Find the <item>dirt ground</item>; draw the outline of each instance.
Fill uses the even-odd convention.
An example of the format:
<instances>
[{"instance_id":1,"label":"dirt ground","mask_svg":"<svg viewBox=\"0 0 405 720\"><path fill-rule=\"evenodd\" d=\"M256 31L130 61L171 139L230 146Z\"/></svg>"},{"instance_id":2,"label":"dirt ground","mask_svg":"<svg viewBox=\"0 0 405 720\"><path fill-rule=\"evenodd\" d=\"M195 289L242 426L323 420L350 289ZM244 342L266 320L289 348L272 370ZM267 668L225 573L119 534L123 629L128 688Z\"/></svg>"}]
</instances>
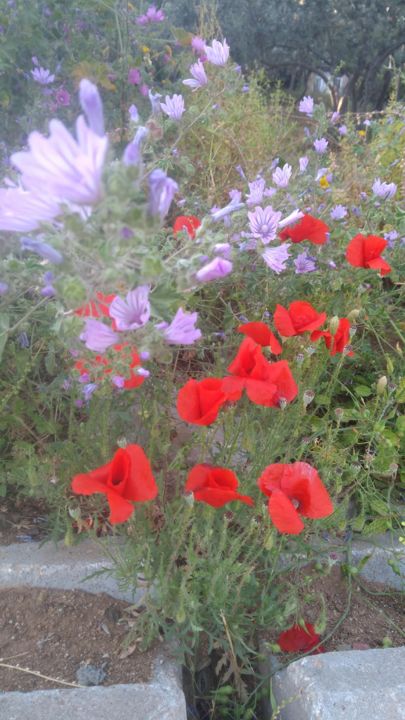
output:
<instances>
[{"instance_id":1,"label":"dirt ground","mask_svg":"<svg viewBox=\"0 0 405 720\"><path fill-rule=\"evenodd\" d=\"M389 638L391 646L397 647L405 644L405 597L403 593L391 589L381 584L353 578L352 583L352 592L347 616L329 639L322 643L324 651L378 648L383 647L383 638ZM329 575L316 577L310 591L315 597L323 595L327 619L326 631L321 636L326 637L334 628L346 610L348 603L348 584L339 567L335 565ZM314 625L322 608L320 599L301 606L301 610L306 620ZM277 633L269 632L264 639L276 643Z\"/></svg>"},{"instance_id":2,"label":"dirt ground","mask_svg":"<svg viewBox=\"0 0 405 720\"><path fill-rule=\"evenodd\" d=\"M19 543L37 541L42 540L47 534L47 513L45 504L31 499L12 499L0 498L0 545L8 545L12 543Z\"/></svg>"},{"instance_id":3,"label":"dirt ground","mask_svg":"<svg viewBox=\"0 0 405 720\"><path fill-rule=\"evenodd\" d=\"M24 589L0 589L0 662L17 665L50 677L73 683L77 682L76 673L81 664L89 664L103 670L107 674L102 684L143 682L149 680L157 647L143 653L138 650L138 642L126 649L123 645L131 625L136 625L136 616L128 610L128 603L115 600L106 594L94 595L81 591L65 591L25 588ZM16 690L23 691L62 687L63 685L14 669L8 669L0 666L0 692Z\"/></svg>"}]
</instances>

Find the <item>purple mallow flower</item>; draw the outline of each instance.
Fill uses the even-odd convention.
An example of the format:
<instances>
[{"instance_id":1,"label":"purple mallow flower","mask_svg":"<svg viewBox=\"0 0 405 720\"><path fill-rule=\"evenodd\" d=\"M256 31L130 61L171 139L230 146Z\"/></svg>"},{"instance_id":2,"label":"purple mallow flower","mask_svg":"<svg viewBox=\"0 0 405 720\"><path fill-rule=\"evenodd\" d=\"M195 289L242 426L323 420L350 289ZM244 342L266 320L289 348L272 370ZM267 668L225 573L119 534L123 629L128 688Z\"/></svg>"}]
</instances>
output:
<instances>
[{"instance_id":1,"label":"purple mallow flower","mask_svg":"<svg viewBox=\"0 0 405 720\"><path fill-rule=\"evenodd\" d=\"M327 150L328 146L328 141L324 138L319 138L321 139L316 139L313 144L315 149L316 153L320 154L324 154Z\"/></svg>"},{"instance_id":2,"label":"purple mallow flower","mask_svg":"<svg viewBox=\"0 0 405 720\"><path fill-rule=\"evenodd\" d=\"M61 86L55 93L55 99L58 106L63 107L68 107L70 104L71 97L69 92Z\"/></svg>"},{"instance_id":3,"label":"purple mallow flower","mask_svg":"<svg viewBox=\"0 0 405 720\"><path fill-rule=\"evenodd\" d=\"M196 278L201 282L206 282L218 279L221 279L232 272L233 268L232 262L222 257L216 257L210 262L202 267L196 274Z\"/></svg>"},{"instance_id":4,"label":"purple mallow flower","mask_svg":"<svg viewBox=\"0 0 405 720\"><path fill-rule=\"evenodd\" d=\"M333 220L340 220L346 217L348 213L346 207L340 204L339 204L335 206L331 209L330 216Z\"/></svg>"},{"instance_id":5,"label":"purple mallow flower","mask_svg":"<svg viewBox=\"0 0 405 720\"><path fill-rule=\"evenodd\" d=\"M60 252L55 249L50 245L37 239L26 237L20 238L21 250L28 250L35 253L39 255L44 259L48 260L51 264L61 264L63 261L63 256Z\"/></svg>"},{"instance_id":6,"label":"purple mallow flower","mask_svg":"<svg viewBox=\"0 0 405 720\"><path fill-rule=\"evenodd\" d=\"M275 239L281 217L281 213L273 210L272 206L265 207L267 208L256 207L254 212L248 212L248 216L251 233L251 237L262 240L263 244L268 244L270 241Z\"/></svg>"},{"instance_id":7,"label":"purple mallow flower","mask_svg":"<svg viewBox=\"0 0 405 720\"><path fill-rule=\"evenodd\" d=\"M288 164L284 164L283 168L277 167L273 173L272 177L274 184L281 188L285 188L288 186L292 173L292 167Z\"/></svg>"},{"instance_id":8,"label":"purple mallow flower","mask_svg":"<svg viewBox=\"0 0 405 720\"><path fill-rule=\"evenodd\" d=\"M137 17L136 21L138 25L146 25L150 23L161 22L165 21L165 16L163 10L159 9L158 11L154 5L150 6L145 14Z\"/></svg>"},{"instance_id":9,"label":"purple mallow flower","mask_svg":"<svg viewBox=\"0 0 405 720\"><path fill-rule=\"evenodd\" d=\"M127 77L128 83L134 85L138 85L140 84L142 79L140 71L138 68L130 68L128 72L128 76Z\"/></svg>"},{"instance_id":10,"label":"purple mallow flower","mask_svg":"<svg viewBox=\"0 0 405 720\"><path fill-rule=\"evenodd\" d=\"M283 243L283 244L277 247L273 248L267 248L262 254L263 259L270 269L271 269L277 274L279 274L286 269L286 263L289 257L289 253L288 250L291 244L287 243Z\"/></svg>"},{"instance_id":11,"label":"purple mallow flower","mask_svg":"<svg viewBox=\"0 0 405 720\"><path fill-rule=\"evenodd\" d=\"M94 383L88 383L83 386L83 387L82 391L85 402L89 402L93 394L97 389L98 388L98 384Z\"/></svg>"},{"instance_id":12,"label":"purple mallow flower","mask_svg":"<svg viewBox=\"0 0 405 720\"><path fill-rule=\"evenodd\" d=\"M215 208L211 208L211 216L214 221L218 221L222 219L226 218L232 213L244 207L244 203L241 200L241 192L237 190L231 190L229 194L232 200L224 207L219 209Z\"/></svg>"},{"instance_id":13,"label":"purple mallow flower","mask_svg":"<svg viewBox=\"0 0 405 720\"><path fill-rule=\"evenodd\" d=\"M81 333L80 338L85 344L88 349L102 354L111 346L119 342L119 335L104 323L92 318L87 318L85 321L85 330Z\"/></svg>"},{"instance_id":14,"label":"purple mallow flower","mask_svg":"<svg viewBox=\"0 0 405 720\"><path fill-rule=\"evenodd\" d=\"M395 194L397 190L397 186L394 182L390 183L382 182L379 177L373 182L372 188L373 194L377 197L384 199L391 199Z\"/></svg>"},{"instance_id":15,"label":"purple mallow flower","mask_svg":"<svg viewBox=\"0 0 405 720\"><path fill-rule=\"evenodd\" d=\"M141 125L137 130L134 138L126 147L124 151L123 158L123 163L126 165L138 165L141 161L142 156L141 153L141 147L143 142L149 134L149 129Z\"/></svg>"},{"instance_id":16,"label":"purple mallow flower","mask_svg":"<svg viewBox=\"0 0 405 720\"><path fill-rule=\"evenodd\" d=\"M159 169L154 169L149 176L149 211L152 216L159 215L162 221L167 214L175 194L178 190L178 185L174 180L167 176L163 170Z\"/></svg>"},{"instance_id":17,"label":"purple mallow flower","mask_svg":"<svg viewBox=\"0 0 405 720\"><path fill-rule=\"evenodd\" d=\"M263 178L259 178L251 182L248 183L249 189L249 193L246 197L246 201L248 205L259 205L262 201L266 183Z\"/></svg>"},{"instance_id":18,"label":"purple mallow flower","mask_svg":"<svg viewBox=\"0 0 405 720\"><path fill-rule=\"evenodd\" d=\"M299 164L300 172L303 173L306 171L309 161L308 157L304 156L299 158Z\"/></svg>"},{"instance_id":19,"label":"purple mallow flower","mask_svg":"<svg viewBox=\"0 0 405 720\"><path fill-rule=\"evenodd\" d=\"M11 162L21 173L21 182L26 189L62 202L90 205L98 201L101 195L101 177L108 144L108 137L99 137L86 123L84 117L80 116L76 123L77 141L72 137L64 125L58 120L52 120L49 125L50 135L47 139L38 132L32 132L28 138L29 151L14 153L11 157Z\"/></svg>"},{"instance_id":20,"label":"purple mallow flower","mask_svg":"<svg viewBox=\"0 0 405 720\"><path fill-rule=\"evenodd\" d=\"M89 127L94 133L102 138L105 136L103 105L97 86L87 79L82 79L79 88L79 101L86 118Z\"/></svg>"},{"instance_id":21,"label":"purple mallow flower","mask_svg":"<svg viewBox=\"0 0 405 720\"><path fill-rule=\"evenodd\" d=\"M195 326L198 316L198 312L188 313L179 308L175 316L170 324L163 322L155 326L158 330L162 330L166 341L168 344L189 345L201 338L201 331L197 328Z\"/></svg>"},{"instance_id":22,"label":"purple mallow flower","mask_svg":"<svg viewBox=\"0 0 405 720\"><path fill-rule=\"evenodd\" d=\"M229 53L230 49L225 38L222 43L217 40L213 40L211 46L207 45L206 44L204 49L207 59L210 63L219 66L224 66L227 62L229 58Z\"/></svg>"},{"instance_id":23,"label":"purple mallow flower","mask_svg":"<svg viewBox=\"0 0 405 720\"><path fill-rule=\"evenodd\" d=\"M160 103L160 106L164 113L171 119L178 122L181 118L185 110L184 100L182 95L174 94L175 95L171 96L166 95L165 99L165 103Z\"/></svg>"},{"instance_id":24,"label":"purple mallow flower","mask_svg":"<svg viewBox=\"0 0 405 720\"><path fill-rule=\"evenodd\" d=\"M45 297L54 297L57 293L56 289L53 287L52 283L54 280L54 276L52 272L48 271L44 273L43 282L44 280L44 286L41 290L41 295Z\"/></svg>"},{"instance_id":25,"label":"purple mallow flower","mask_svg":"<svg viewBox=\"0 0 405 720\"><path fill-rule=\"evenodd\" d=\"M384 237L387 241L388 243L388 247L392 249L395 245L395 241L399 238L399 233L395 230L393 230L386 233L384 233Z\"/></svg>"},{"instance_id":26,"label":"purple mallow flower","mask_svg":"<svg viewBox=\"0 0 405 720\"><path fill-rule=\"evenodd\" d=\"M49 69L45 69L41 67L37 67L33 70L31 70L31 75L34 81L41 85L45 85L52 84L55 79L55 75L51 73Z\"/></svg>"},{"instance_id":27,"label":"purple mallow flower","mask_svg":"<svg viewBox=\"0 0 405 720\"><path fill-rule=\"evenodd\" d=\"M3 296L7 294L9 290L9 286L8 284L4 282L0 282L0 296Z\"/></svg>"},{"instance_id":28,"label":"purple mallow flower","mask_svg":"<svg viewBox=\"0 0 405 720\"><path fill-rule=\"evenodd\" d=\"M314 106L314 101L312 97L310 96L304 96L301 100L299 104L299 112L304 113L310 116L313 114Z\"/></svg>"},{"instance_id":29,"label":"purple mallow flower","mask_svg":"<svg viewBox=\"0 0 405 720\"><path fill-rule=\"evenodd\" d=\"M193 36L192 40L191 41L191 46L193 50L196 54L201 56L205 55L205 50L206 44L202 37L197 36Z\"/></svg>"},{"instance_id":30,"label":"purple mallow flower","mask_svg":"<svg viewBox=\"0 0 405 720\"><path fill-rule=\"evenodd\" d=\"M128 293L125 300L118 296L114 298L110 305L109 312L110 317L116 321L116 326L118 331L125 331L138 329L147 323L150 317L151 310L149 300L149 286L140 286Z\"/></svg>"},{"instance_id":31,"label":"purple mallow flower","mask_svg":"<svg viewBox=\"0 0 405 720\"><path fill-rule=\"evenodd\" d=\"M348 132L347 126L343 124L338 128L338 131L341 136L346 136Z\"/></svg>"},{"instance_id":32,"label":"purple mallow flower","mask_svg":"<svg viewBox=\"0 0 405 720\"><path fill-rule=\"evenodd\" d=\"M183 80L183 84L189 87L194 91L204 86L208 83L208 78L205 71L204 66L200 59L198 61L190 66L190 73L193 77L188 79Z\"/></svg>"},{"instance_id":33,"label":"purple mallow flower","mask_svg":"<svg viewBox=\"0 0 405 720\"><path fill-rule=\"evenodd\" d=\"M140 118L139 113L137 107L133 104L129 107L128 111L130 118L131 122L136 123L138 123Z\"/></svg>"},{"instance_id":34,"label":"purple mallow flower","mask_svg":"<svg viewBox=\"0 0 405 720\"><path fill-rule=\"evenodd\" d=\"M163 96L159 93L153 93L153 91L149 89L147 89L147 95L148 95L151 106L152 114L155 115L160 115L161 113L161 107L160 98Z\"/></svg>"},{"instance_id":35,"label":"purple mallow flower","mask_svg":"<svg viewBox=\"0 0 405 720\"><path fill-rule=\"evenodd\" d=\"M55 198L44 195L40 197L19 187L11 187L9 188L0 188L0 230L8 231L27 232L38 229L42 222L49 222L59 214L61 209L60 204Z\"/></svg>"},{"instance_id":36,"label":"purple mallow flower","mask_svg":"<svg viewBox=\"0 0 405 720\"><path fill-rule=\"evenodd\" d=\"M298 255L294 261L295 269L295 274L302 274L312 272L316 270L316 262L314 258L309 255L304 251Z\"/></svg>"}]
</instances>

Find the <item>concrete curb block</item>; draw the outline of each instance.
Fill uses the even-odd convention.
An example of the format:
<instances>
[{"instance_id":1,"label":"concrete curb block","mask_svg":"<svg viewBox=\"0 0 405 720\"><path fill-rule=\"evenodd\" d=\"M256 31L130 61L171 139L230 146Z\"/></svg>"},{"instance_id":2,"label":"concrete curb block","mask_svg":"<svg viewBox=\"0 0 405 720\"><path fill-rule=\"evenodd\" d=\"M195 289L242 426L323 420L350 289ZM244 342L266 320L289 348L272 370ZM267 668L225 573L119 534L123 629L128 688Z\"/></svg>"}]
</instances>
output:
<instances>
[{"instance_id":1,"label":"concrete curb block","mask_svg":"<svg viewBox=\"0 0 405 720\"><path fill-rule=\"evenodd\" d=\"M104 592L117 599L121 599L130 602L137 602L143 595L146 590L140 589L134 594L127 590L121 589L112 575L113 563L103 551L102 547L86 539L79 546L67 547L61 543L55 544L47 543L42 546L38 543L22 544L14 544L6 546L0 546L0 587L12 587L25 586L72 590L79 589L92 593L99 593ZM92 578L93 573L100 573ZM120 545L114 544L116 550ZM111 572L102 572L104 569Z\"/></svg>"},{"instance_id":2,"label":"concrete curb block","mask_svg":"<svg viewBox=\"0 0 405 720\"><path fill-rule=\"evenodd\" d=\"M274 676L273 691L278 704L287 703L279 715L280 720L370 720L376 718L395 720L405 720L405 647L400 648L378 649L364 651L332 652L319 655L306 657L291 664L286 669Z\"/></svg>"},{"instance_id":3,"label":"concrete curb block","mask_svg":"<svg viewBox=\"0 0 405 720\"><path fill-rule=\"evenodd\" d=\"M186 706L184 694L181 687L181 671L179 666L165 654L161 653L156 657L151 683L89 687L77 689L62 689L25 692L0 692L0 718L8 720L90 720L186 720ZM88 576L113 568L113 562L106 557L101 546L90 541L85 541L76 547L66 547L62 544L55 545L48 543L41 547L37 544L16 544L0 547L0 588L20 587L24 586L66 590L77 589L92 593L106 593L115 598L130 602L138 602L145 593L145 588L137 590L134 594L119 587L111 573L103 573L85 580ZM113 551L119 551L119 545L114 543Z\"/></svg>"}]
</instances>

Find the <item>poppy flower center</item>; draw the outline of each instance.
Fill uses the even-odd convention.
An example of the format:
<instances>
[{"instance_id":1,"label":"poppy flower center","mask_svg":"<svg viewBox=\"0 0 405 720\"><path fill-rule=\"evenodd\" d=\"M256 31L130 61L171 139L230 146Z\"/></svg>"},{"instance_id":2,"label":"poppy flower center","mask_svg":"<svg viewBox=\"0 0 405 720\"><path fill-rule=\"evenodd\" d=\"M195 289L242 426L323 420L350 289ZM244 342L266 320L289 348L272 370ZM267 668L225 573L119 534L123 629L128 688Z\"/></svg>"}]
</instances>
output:
<instances>
[{"instance_id":1,"label":"poppy flower center","mask_svg":"<svg viewBox=\"0 0 405 720\"><path fill-rule=\"evenodd\" d=\"M297 499L293 498L292 497L291 502L296 510L297 509L298 509L300 505L299 501Z\"/></svg>"}]
</instances>

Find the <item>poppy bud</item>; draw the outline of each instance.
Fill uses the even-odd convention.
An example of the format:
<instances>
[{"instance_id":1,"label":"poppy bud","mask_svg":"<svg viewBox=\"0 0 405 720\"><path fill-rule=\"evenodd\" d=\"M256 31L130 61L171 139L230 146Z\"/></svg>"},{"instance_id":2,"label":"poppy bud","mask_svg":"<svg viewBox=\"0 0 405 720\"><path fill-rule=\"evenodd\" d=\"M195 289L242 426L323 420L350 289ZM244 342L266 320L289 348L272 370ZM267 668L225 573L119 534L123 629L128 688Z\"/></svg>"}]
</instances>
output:
<instances>
[{"instance_id":1,"label":"poppy bud","mask_svg":"<svg viewBox=\"0 0 405 720\"><path fill-rule=\"evenodd\" d=\"M377 383L377 395L383 395L387 386L387 377L385 376L381 376L383 377L380 377Z\"/></svg>"},{"instance_id":2,"label":"poppy bud","mask_svg":"<svg viewBox=\"0 0 405 720\"><path fill-rule=\"evenodd\" d=\"M315 396L315 395L314 391L310 390L305 390L303 396L303 403L305 410L309 405L313 400Z\"/></svg>"},{"instance_id":3,"label":"poppy bud","mask_svg":"<svg viewBox=\"0 0 405 720\"><path fill-rule=\"evenodd\" d=\"M398 354L402 357L403 356L403 352L401 347L399 343L397 343L396 346L396 350Z\"/></svg>"},{"instance_id":4,"label":"poppy bud","mask_svg":"<svg viewBox=\"0 0 405 720\"><path fill-rule=\"evenodd\" d=\"M332 335L335 335L338 329L339 325L339 317L335 315L335 316L332 317L329 324L329 329Z\"/></svg>"},{"instance_id":5,"label":"poppy bud","mask_svg":"<svg viewBox=\"0 0 405 720\"><path fill-rule=\"evenodd\" d=\"M356 320L359 316L361 312L361 310L359 309L353 309L347 316L349 320Z\"/></svg>"},{"instance_id":6,"label":"poppy bud","mask_svg":"<svg viewBox=\"0 0 405 720\"><path fill-rule=\"evenodd\" d=\"M389 374L393 373L394 367L393 363L390 357L388 356L386 360L387 372Z\"/></svg>"}]
</instances>

